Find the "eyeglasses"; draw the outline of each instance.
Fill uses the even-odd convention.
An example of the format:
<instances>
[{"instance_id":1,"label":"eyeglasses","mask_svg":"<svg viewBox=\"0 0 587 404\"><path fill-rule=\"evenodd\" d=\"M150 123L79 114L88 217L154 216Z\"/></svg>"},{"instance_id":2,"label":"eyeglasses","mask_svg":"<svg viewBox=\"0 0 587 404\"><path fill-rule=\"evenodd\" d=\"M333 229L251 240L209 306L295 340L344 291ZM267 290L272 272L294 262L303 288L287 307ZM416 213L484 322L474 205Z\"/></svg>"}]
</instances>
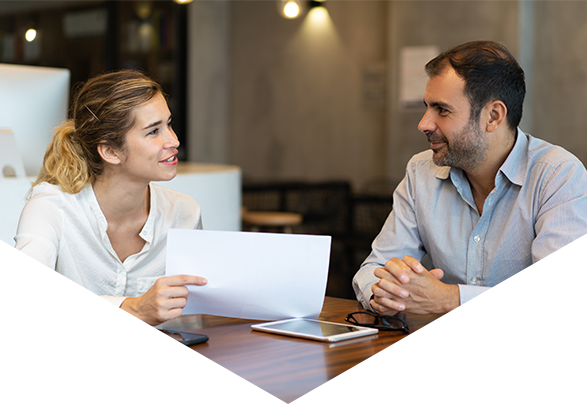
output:
<instances>
[{"instance_id":1,"label":"eyeglasses","mask_svg":"<svg viewBox=\"0 0 587 404\"><path fill-rule=\"evenodd\" d=\"M381 315L373 312L365 311L352 312L346 316L345 321L355 325L374 328L384 331L402 331L407 334L410 332L408 326L404 320L396 316Z\"/></svg>"}]
</instances>

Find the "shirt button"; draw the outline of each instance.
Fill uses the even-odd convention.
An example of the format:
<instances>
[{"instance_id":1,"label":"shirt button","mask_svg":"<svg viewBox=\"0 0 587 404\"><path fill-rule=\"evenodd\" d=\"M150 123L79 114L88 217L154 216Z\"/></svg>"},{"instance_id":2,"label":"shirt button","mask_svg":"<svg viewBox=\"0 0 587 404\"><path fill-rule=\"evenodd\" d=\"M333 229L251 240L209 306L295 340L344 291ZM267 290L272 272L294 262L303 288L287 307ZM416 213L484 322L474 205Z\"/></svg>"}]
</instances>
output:
<instances>
[{"instance_id":1,"label":"shirt button","mask_svg":"<svg viewBox=\"0 0 587 404\"><path fill-rule=\"evenodd\" d=\"M474 277L471 279L471 282L473 285L477 284L477 280L478 281L476 277Z\"/></svg>"},{"instance_id":2,"label":"shirt button","mask_svg":"<svg viewBox=\"0 0 587 404\"><path fill-rule=\"evenodd\" d=\"M477 243L479 242L481 238L480 239L480 235L479 237L478 235L474 237L474 241Z\"/></svg>"}]
</instances>

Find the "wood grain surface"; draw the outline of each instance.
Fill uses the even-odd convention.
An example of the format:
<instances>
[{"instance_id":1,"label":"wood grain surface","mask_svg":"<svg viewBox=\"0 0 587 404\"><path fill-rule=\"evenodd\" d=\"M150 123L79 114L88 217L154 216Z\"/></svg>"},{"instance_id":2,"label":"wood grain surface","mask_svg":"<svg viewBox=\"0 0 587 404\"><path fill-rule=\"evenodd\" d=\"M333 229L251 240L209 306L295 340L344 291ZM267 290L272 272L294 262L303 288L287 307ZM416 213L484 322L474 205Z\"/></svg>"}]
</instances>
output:
<instances>
[{"instance_id":1,"label":"wood grain surface","mask_svg":"<svg viewBox=\"0 0 587 404\"><path fill-rule=\"evenodd\" d=\"M250 326L254 321L192 314L166 324L170 328L199 332L210 337L208 343L186 348L174 347L126 339L127 329L62 329L51 327L0 331L0 403L11 403L279 403L487 403L587 373L587 333L570 331L499 328L464 322L453 316L408 316L411 333L381 332L376 336L334 343L325 343L252 331ZM342 323L347 313L360 309L356 301L326 297L321 319Z\"/></svg>"}]
</instances>

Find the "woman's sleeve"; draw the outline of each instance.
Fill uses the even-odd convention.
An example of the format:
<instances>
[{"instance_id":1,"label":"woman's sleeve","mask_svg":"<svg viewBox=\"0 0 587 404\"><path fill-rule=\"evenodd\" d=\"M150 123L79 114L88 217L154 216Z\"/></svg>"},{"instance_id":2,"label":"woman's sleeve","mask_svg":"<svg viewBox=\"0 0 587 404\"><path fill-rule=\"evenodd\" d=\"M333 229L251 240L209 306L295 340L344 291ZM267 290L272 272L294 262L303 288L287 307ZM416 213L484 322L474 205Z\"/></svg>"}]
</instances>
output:
<instances>
[{"instance_id":1,"label":"woman's sleeve","mask_svg":"<svg viewBox=\"0 0 587 404\"><path fill-rule=\"evenodd\" d=\"M55 278L55 266L58 258L59 244L62 234L63 212L60 206L60 198L58 194L40 194L33 197L26 205L21 215L15 240L16 242L8 268L8 276L6 284L6 303L4 307L4 316L12 328L56 325L62 327L108 327L112 325L111 319L125 297L101 296L88 296L64 293L53 285Z\"/></svg>"}]
</instances>

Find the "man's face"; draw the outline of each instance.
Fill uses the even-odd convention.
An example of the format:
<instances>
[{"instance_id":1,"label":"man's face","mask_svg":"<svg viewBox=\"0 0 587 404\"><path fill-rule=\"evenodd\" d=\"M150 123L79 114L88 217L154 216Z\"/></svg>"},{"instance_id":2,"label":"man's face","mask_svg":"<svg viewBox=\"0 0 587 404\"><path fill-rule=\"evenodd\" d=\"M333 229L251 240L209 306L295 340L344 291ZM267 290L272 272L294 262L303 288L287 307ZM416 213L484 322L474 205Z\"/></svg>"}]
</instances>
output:
<instances>
[{"instance_id":1,"label":"man's face","mask_svg":"<svg viewBox=\"0 0 587 404\"><path fill-rule=\"evenodd\" d=\"M470 103L464 92L465 82L450 66L440 75L428 80L424 98L424 102L427 108L426 112L418 125L418 129L426 135L434 153L433 158L434 163L440 166L458 167L466 171L476 168L485 160L488 150L487 138L479 125L478 119L472 119Z\"/></svg>"}]
</instances>

